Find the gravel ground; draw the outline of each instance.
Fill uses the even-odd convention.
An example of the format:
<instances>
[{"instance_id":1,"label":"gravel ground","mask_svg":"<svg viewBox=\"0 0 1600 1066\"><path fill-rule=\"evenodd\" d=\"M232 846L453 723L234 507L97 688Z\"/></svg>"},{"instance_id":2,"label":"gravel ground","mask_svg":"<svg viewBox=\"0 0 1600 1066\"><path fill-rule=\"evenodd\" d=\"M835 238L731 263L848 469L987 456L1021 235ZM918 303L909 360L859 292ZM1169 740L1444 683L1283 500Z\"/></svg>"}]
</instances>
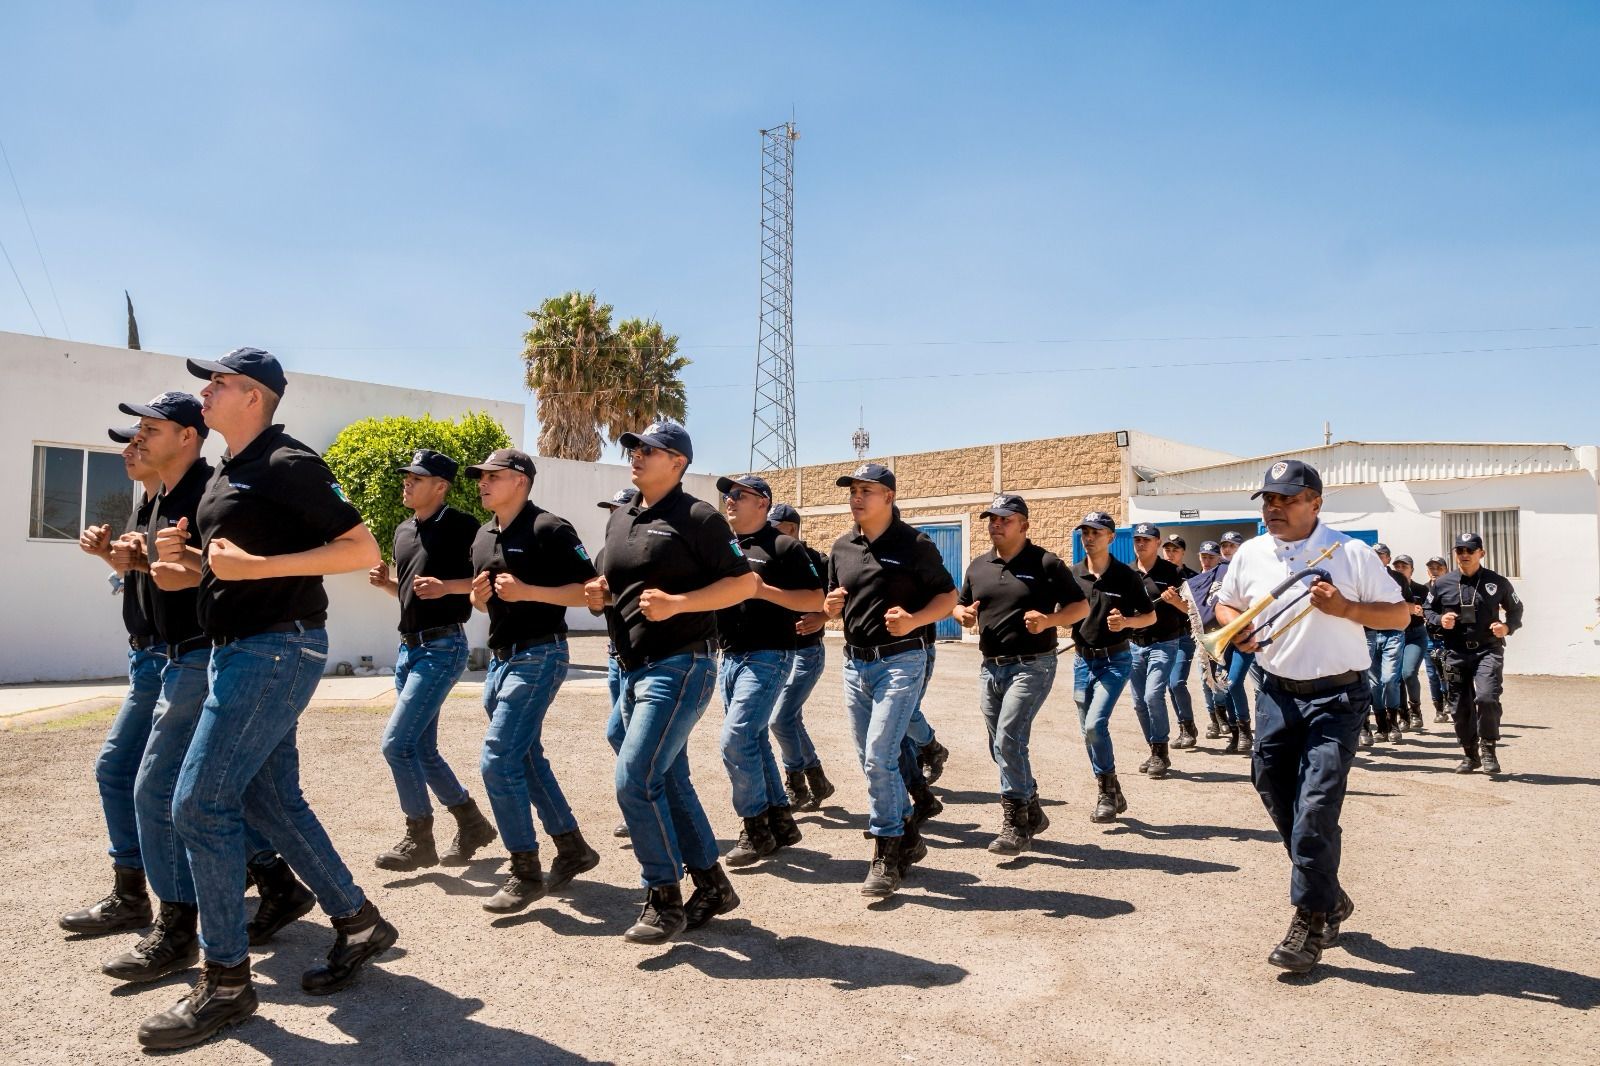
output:
<instances>
[{"instance_id":1,"label":"gravel ground","mask_svg":"<svg viewBox=\"0 0 1600 1066\"><path fill-rule=\"evenodd\" d=\"M378 745L388 707L312 708L300 724L306 794L365 888L400 930L400 944L350 990L324 1000L301 994L297 978L332 942L320 912L292 926L253 958L262 1005L256 1018L184 1056L195 1063L824 1062L867 1059L912 1062L1593 1062L1600 1031L1595 878L1600 802L1593 682L1525 677L1508 683L1504 779L1454 775L1454 739L1438 727L1358 757L1344 816L1345 882L1358 906L1340 945L1309 977L1286 977L1263 962L1288 922L1286 858L1249 783L1246 758L1220 754L1220 741L1175 754L1172 777L1153 783L1132 770L1144 753L1126 696L1112 719L1130 811L1114 826L1088 822L1094 791L1064 674L1034 729L1035 771L1053 824L1026 855L1004 862L983 849L998 824L998 784L974 701L976 650L943 647L927 710L953 755L938 788L947 807L926 829L931 853L893 900L869 904L856 890L868 867L864 787L841 713L836 646L807 716L838 792L827 811L800 817L806 839L783 856L734 874L743 905L664 948L623 942L641 897L632 852L609 835L617 819L602 693L564 692L549 716L545 745L602 866L519 916L494 918L479 909L505 868L499 851L465 868L398 875L374 869L370 858L400 835L401 821ZM190 981L118 987L97 966L135 937L64 940L55 916L99 897L109 878L92 765L105 728L102 714L0 735L0 882L8 886L0 974L0 1025L10 1062L135 1062L138 1021L174 1002ZM691 745L698 786L725 845L738 831L716 745L715 700ZM481 798L475 770L484 718L473 700L451 699L440 734L445 754ZM599 662L598 642L576 641L575 662Z\"/></svg>"}]
</instances>

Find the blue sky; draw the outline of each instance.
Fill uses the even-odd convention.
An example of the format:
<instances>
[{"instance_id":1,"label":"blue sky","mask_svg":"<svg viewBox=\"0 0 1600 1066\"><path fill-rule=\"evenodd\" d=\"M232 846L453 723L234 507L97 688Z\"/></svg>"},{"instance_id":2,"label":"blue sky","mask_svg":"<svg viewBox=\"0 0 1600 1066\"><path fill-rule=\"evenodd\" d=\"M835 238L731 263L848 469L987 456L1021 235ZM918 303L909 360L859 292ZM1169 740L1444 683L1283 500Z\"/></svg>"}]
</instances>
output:
<instances>
[{"instance_id":1,"label":"blue sky","mask_svg":"<svg viewBox=\"0 0 1600 1066\"><path fill-rule=\"evenodd\" d=\"M568 288L594 289L623 316L653 315L683 339L698 469L736 469L747 463L757 310L760 129L797 115L795 300L800 460L846 459L861 407L878 452L898 452L1128 427L1249 455L1319 442L1324 418L1338 439L1599 440L1591 401L1600 391L1600 9L1588 4L469 4L60 4L16 6L0 39L0 129L73 337L113 345L125 336L121 292L132 290L147 348L213 356L241 343L270 347L293 369L525 401L519 357L525 310ZM0 173L0 233L48 334L65 332L8 177ZM0 330L39 331L9 271L0 263Z\"/></svg>"}]
</instances>

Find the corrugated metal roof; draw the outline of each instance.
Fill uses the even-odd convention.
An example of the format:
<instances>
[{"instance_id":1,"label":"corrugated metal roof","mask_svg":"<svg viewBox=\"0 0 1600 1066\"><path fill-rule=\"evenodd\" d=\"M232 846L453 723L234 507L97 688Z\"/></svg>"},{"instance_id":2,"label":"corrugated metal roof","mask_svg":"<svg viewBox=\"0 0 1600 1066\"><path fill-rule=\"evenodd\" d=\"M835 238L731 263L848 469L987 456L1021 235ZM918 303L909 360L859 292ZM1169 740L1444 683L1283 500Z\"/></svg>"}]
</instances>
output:
<instances>
[{"instance_id":1,"label":"corrugated metal roof","mask_svg":"<svg viewBox=\"0 0 1600 1066\"><path fill-rule=\"evenodd\" d=\"M1141 495L1169 495L1194 492L1252 491L1260 486L1264 469L1278 459L1295 458L1309 463L1318 470L1326 487L1417 480L1427 481L1578 470L1582 468L1575 448L1560 443L1368 442L1346 441L1221 464L1160 473L1150 483L1138 486Z\"/></svg>"}]
</instances>

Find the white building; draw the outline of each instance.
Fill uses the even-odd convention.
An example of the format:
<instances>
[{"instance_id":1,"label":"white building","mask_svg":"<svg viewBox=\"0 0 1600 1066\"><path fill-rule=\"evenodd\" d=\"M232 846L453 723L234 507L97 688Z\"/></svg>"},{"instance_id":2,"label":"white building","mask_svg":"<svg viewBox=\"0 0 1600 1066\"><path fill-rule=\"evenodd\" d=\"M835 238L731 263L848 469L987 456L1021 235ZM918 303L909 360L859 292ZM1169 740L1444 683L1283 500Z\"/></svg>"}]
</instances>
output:
<instances>
[{"instance_id":1,"label":"white building","mask_svg":"<svg viewBox=\"0 0 1600 1066\"><path fill-rule=\"evenodd\" d=\"M1486 565L1512 579L1525 606L1524 628L1508 642L1507 673L1600 676L1600 627L1589 629L1600 617L1600 454L1594 446L1574 447L1557 444L1397 443L1343 442L1197 468L1147 473L1130 500L1129 522L1154 522L1164 531L1182 531L1192 559L1200 541L1234 528L1251 535L1259 528L1259 502L1249 499L1277 458L1298 458L1317 468L1324 482L1323 519L1336 528L1371 541L1378 540L1415 561L1418 580L1426 581L1425 559L1436 554L1449 559L1452 536L1468 529L1485 538Z\"/></svg>"},{"instance_id":2,"label":"white building","mask_svg":"<svg viewBox=\"0 0 1600 1066\"><path fill-rule=\"evenodd\" d=\"M0 633L0 684L114 677L126 672L126 637L106 565L79 552L75 540L84 523L124 523L135 496L120 460L121 447L108 439L106 429L136 421L116 410L120 402L144 402L169 389L197 393L203 385L177 356L0 332L0 501L0 544L0 574L6 594ZM397 415L454 418L473 410L490 414L520 443L524 422L523 404L298 373L290 356L289 386L278 415L290 433L314 448L325 449L345 426L364 417ZM357 663L367 655L379 666L394 664L398 613L393 599L369 586L364 574L326 578L330 601L330 663ZM533 500L572 521L591 551L600 545L606 513L594 505L630 483L625 466L538 458ZM704 499L716 500L713 477L691 474L685 488ZM600 629L604 624L580 608L567 616L572 629ZM479 614L468 629L474 646L483 644L487 625ZM224 443L214 434L205 447L207 456L216 462Z\"/></svg>"}]
</instances>

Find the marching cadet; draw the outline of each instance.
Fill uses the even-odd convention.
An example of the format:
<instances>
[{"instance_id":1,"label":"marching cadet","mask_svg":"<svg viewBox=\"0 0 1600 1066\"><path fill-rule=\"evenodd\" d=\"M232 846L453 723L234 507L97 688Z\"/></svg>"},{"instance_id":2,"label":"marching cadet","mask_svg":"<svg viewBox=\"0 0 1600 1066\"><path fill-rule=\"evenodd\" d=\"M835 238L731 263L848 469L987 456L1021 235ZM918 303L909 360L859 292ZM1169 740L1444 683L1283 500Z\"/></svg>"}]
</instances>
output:
<instances>
[{"instance_id":1,"label":"marching cadet","mask_svg":"<svg viewBox=\"0 0 1600 1066\"><path fill-rule=\"evenodd\" d=\"M1208 632L1215 627L1212 589L1225 571L1216 574L1221 559L1219 542L1207 540L1201 543L1198 552L1202 570L1195 577L1205 577L1204 581L1196 582L1191 578L1189 584L1195 595L1197 607L1201 612ZM1209 723L1205 735L1206 739L1218 739L1227 728L1231 718L1226 691L1207 686L1202 687L1207 706Z\"/></svg>"},{"instance_id":2,"label":"marching cadet","mask_svg":"<svg viewBox=\"0 0 1600 1066\"><path fill-rule=\"evenodd\" d=\"M1442 630L1434 624L1426 622L1426 611L1424 617L1428 643L1426 663L1430 692L1435 712L1434 723L1445 724L1452 721L1449 708L1453 705L1446 683L1443 663L1444 647ZM1441 556L1432 556L1427 561L1426 566L1429 579L1428 588L1449 570L1448 562Z\"/></svg>"},{"instance_id":3,"label":"marching cadet","mask_svg":"<svg viewBox=\"0 0 1600 1066\"><path fill-rule=\"evenodd\" d=\"M1369 684L1373 690L1373 717L1377 722L1376 739L1399 743L1403 738L1402 728L1406 723L1401 711L1402 706L1400 677L1404 643L1403 631L1369 629L1367 635L1370 651ZM1386 544L1380 542L1373 545L1373 551L1398 587L1404 590L1404 583L1390 566L1391 552ZM1369 723L1363 730L1361 740L1362 747L1371 747L1374 742L1374 733Z\"/></svg>"},{"instance_id":4,"label":"marching cadet","mask_svg":"<svg viewBox=\"0 0 1600 1066\"><path fill-rule=\"evenodd\" d=\"M1225 753L1250 754L1253 738L1251 732L1249 703L1245 681L1255 660L1254 654L1242 653L1236 646L1230 654L1228 664L1228 706L1232 725L1237 732L1238 745L1231 744L1224 749ZM1219 539L1219 548L1222 557L1221 566L1226 568L1235 554L1245 541L1243 535L1234 531L1227 531Z\"/></svg>"},{"instance_id":5,"label":"marching cadet","mask_svg":"<svg viewBox=\"0 0 1600 1066\"><path fill-rule=\"evenodd\" d=\"M620 698L623 672L614 640L608 633L607 650L607 683L611 706L606 728L606 738L614 753L619 753L625 733L625 725ZM619 490L606 500L598 501L596 505L609 513L631 504L636 495L636 489ZM598 610L590 606L591 613L606 618L608 631L612 629L614 607L608 606ZM625 839L630 834L624 819L618 822L613 831L613 837ZM593 560L597 573L603 573L604 547Z\"/></svg>"},{"instance_id":6,"label":"marching cadet","mask_svg":"<svg viewBox=\"0 0 1600 1066\"><path fill-rule=\"evenodd\" d=\"M1414 564L1410 556L1402 555L1394 559L1391 569L1402 582L1402 594L1412 614L1403 635L1404 640L1400 673L1402 712L1412 731L1421 731L1425 728L1420 708L1421 682L1419 674L1421 664L1427 656L1428 641L1422 607L1427 595L1427 587L1413 580Z\"/></svg>"},{"instance_id":7,"label":"marching cadet","mask_svg":"<svg viewBox=\"0 0 1600 1066\"><path fill-rule=\"evenodd\" d=\"M1170 767L1169 744L1171 725L1167 710L1167 692L1179 652L1179 636L1189 630L1187 614L1177 588L1183 582L1177 567L1159 556L1160 529L1149 522L1134 525L1132 538L1136 555L1135 565L1143 580L1147 596L1156 610L1155 622L1129 634L1133 646L1130 685L1135 713L1151 753L1138 769L1153 779L1164 779ZM1192 719L1179 730L1185 748L1194 730Z\"/></svg>"},{"instance_id":8,"label":"marching cadet","mask_svg":"<svg viewBox=\"0 0 1600 1066\"><path fill-rule=\"evenodd\" d=\"M827 616L822 610L802 614L795 624L797 636L793 668L777 700L770 726L772 737L777 740L785 771L785 788L794 809L806 811L819 810L836 789L823 770L820 758L803 721L803 707L820 679L826 663L823 635ZM781 534L800 540L818 575L826 576L827 559L800 539L801 519L797 509L780 502L772 507L769 520Z\"/></svg>"},{"instance_id":9,"label":"marching cadet","mask_svg":"<svg viewBox=\"0 0 1600 1066\"><path fill-rule=\"evenodd\" d=\"M1173 748L1191 748L1196 746L1198 738L1194 717L1189 681L1196 650L1195 638L1186 621L1178 636L1178 647L1168 679L1168 691L1179 725L1179 736L1172 743ZM1186 542L1180 534L1171 533L1162 541L1161 556L1178 570L1180 577L1179 587L1197 575L1197 571L1185 564ZM1176 588L1167 602L1186 613L1180 593Z\"/></svg>"},{"instance_id":10,"label":"marching cadet","mask_svg":"<svg viewBox=\"0 0 1600 1066\"><path fill-rule=\"evenodd\" d=\"M1088 614L1088 603L1068 567L1059 557L1028 540L1028 504L1017 494L1000 494L979 517L986 518L993 549L973 561L968 568L953 616L964 628L978 628L981 655L979 701L987 729L991 754L1000 771L1001 831L987 849L999 855L1016 855L1030 847L1033 837L1049 825L1040 803L1029 756L1031 725L1053 687L1057 665L1057 627L1073 625Z\"/></svg>"},{"instance_id":11,"label":"marching cadet","mask_svg":"<svg viewBox=\"0 0 1600 1066\"><path fill-rule=\"evenodd\" d=\"M1500 731L1505 639L1521 627L1524 608L1510 581L1482 565L1484 550L1480 535L1467 531L1458 535L1452 547L1457 569L1435 580L1424 608L1426 621L1442 631L1444 671L1452 698L1456 733L1465 754L1455 772L1468 773L1481 769L1492 775L1502 772L1496 753Z\"/></svg>"}]
</instances>

